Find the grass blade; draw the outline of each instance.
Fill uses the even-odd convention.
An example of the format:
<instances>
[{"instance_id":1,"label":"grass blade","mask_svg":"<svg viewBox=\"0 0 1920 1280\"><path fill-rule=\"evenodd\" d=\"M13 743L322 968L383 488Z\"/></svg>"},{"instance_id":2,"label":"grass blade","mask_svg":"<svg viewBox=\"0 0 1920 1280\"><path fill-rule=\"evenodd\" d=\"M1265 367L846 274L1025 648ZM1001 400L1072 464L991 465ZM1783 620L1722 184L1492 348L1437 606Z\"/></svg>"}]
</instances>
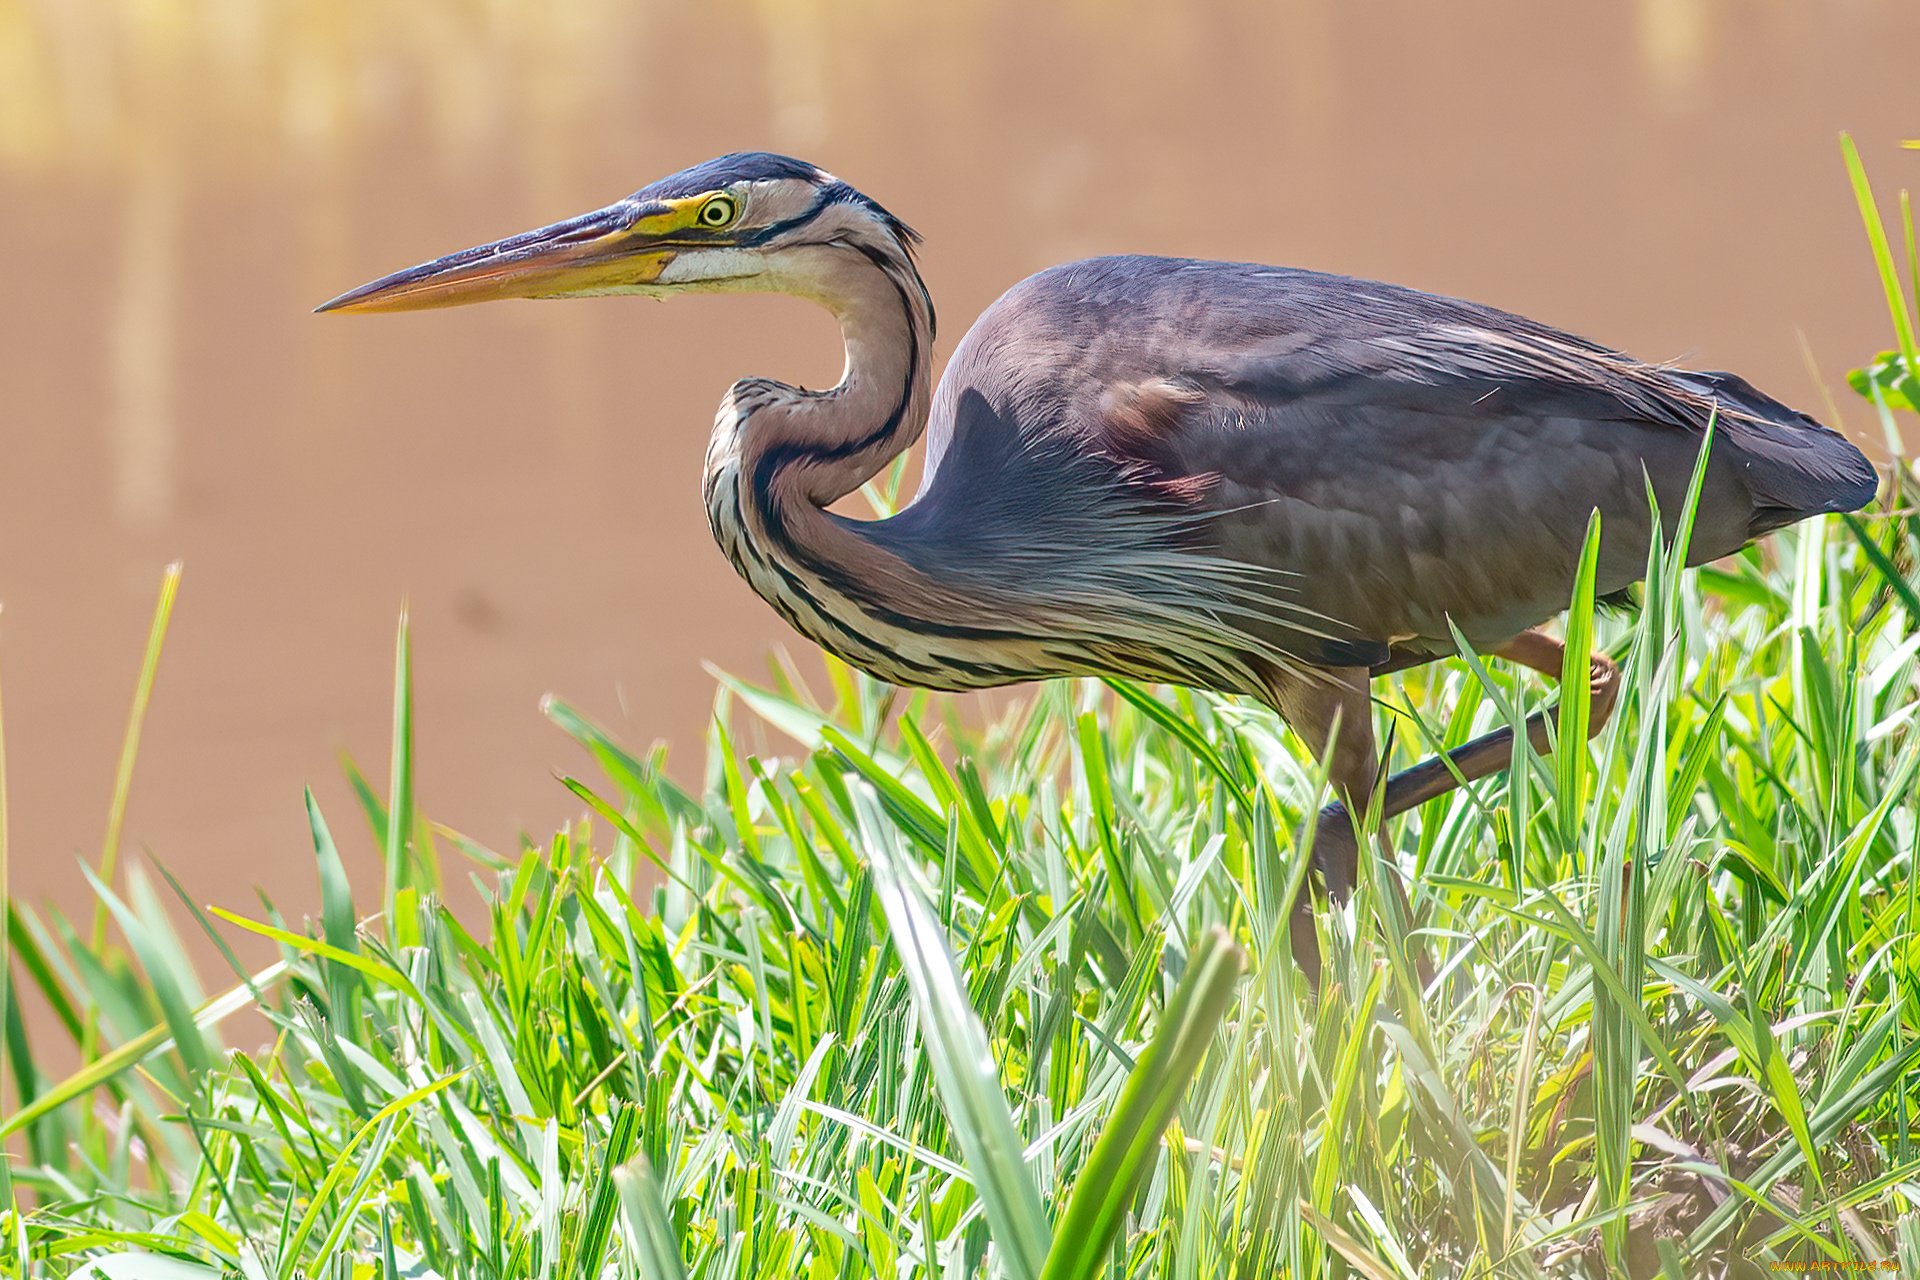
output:
<instances>
[{"instance_id":1,"label":"grass blade","mask_svg":"<svg viewBox=\"0 0 1920 1280\"><path fill-rule=\"evenodd\" d=\"M1107 1257L1138 1187L1159 1158L1161 1140L1222 1021L1246 959L1222 928L1202 932L1188 961L1186 973L1164 1015L1156 1035L1129 1074L1119 1100L1093 1152L1076 1181L1045 1264L1043 1280L1090 1280L1105 1269Z\"/></svg>"},{"instance_id":2,"label":"grass blade","mask_svg":"<svg viewBox=\"0 0 1920 1280\"><path fill-rule=\"evenodd\" d=\"M117 767L98 873L100 881L110 885L114 882L123 823L143 726L162 649L183 568L181 561L175 561L165 569L138 677ZM108 909L104 900L96 905L91 941L96 951L104 945Z\"/></svg>"},{"instance_id":3,"label":"grass blade","mask_svg":"<svg viewBox=\"0 0 1920 1280\"><path fill-rule=\"evenodd\" d=\"M871 864L876 891L913 998L932 1071L1006 1269L1013 1280L1040 1280L1053 1237L1007 1104L986 1032L968 1001L967 985L957 971L934 913L919 890L870 789L861 785L852 791L862 840Z\"/></svg>"}]
</instances>

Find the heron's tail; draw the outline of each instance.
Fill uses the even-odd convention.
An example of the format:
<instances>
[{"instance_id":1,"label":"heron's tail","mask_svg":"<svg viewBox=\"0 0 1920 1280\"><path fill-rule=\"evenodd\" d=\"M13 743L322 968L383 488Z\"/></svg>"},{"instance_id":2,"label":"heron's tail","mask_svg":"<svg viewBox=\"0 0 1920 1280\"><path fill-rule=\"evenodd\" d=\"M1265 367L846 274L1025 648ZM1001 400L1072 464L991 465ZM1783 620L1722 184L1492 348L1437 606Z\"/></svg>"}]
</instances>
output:
<instances>
[{"instance_id":1,"label":"heron's tail","mask_svg":"<svg viewBox=\"0 0 1920 1280\"><path fill-rule=\"evenodd\" d=\"M1855 511L1871 500L1878 489L1879 475L1860 449L1843 435L1761 393L1733 373L1677 373L1690 388L1720 405L1715 427L1717 442L1727 450L1752 498L1754 509L1747 531L1750 539L1817 514Z\"/></svg>"}]
</instances>

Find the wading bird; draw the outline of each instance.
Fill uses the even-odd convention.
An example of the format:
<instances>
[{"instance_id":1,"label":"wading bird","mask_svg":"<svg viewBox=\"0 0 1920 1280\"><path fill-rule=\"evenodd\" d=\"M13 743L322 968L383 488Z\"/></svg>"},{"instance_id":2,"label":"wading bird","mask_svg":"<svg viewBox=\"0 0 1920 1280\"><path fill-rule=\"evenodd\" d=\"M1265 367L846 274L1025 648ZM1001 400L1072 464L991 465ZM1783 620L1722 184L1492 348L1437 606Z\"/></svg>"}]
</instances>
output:
<instances>
[{"instance_id":1,"label":"wading bird","mask_svg":"<svg viewBox=\"0 0 1920 1280\"><path fill-rule=\"evenodd\" d=\"M1672 529L1710 420L1715 423L1689 558L1697 564L1815 513L1856 510L1874 495L1877 474L1849 441L1731 376L1654 366L1512 314L1390 285L1262 265L1133 256L1097 258L1048 269L1014 286L977 320L933 388L934 308L914 262L915 234L877 203L811 163L746 152L695 165L599 211L400 271L331 300L320 311L398 311L514 297L757 291L796 294L827 307L842 326L847 366L838 386L814 392L755 377L736 383L721 401L706 457L705 498L713 535L743 578L795 628L846 661L890 682L955 690L1067 675L1117 675L1249 695L1269 704L1329 766L1335 800L1319 818L1313 860L1335 902L1351 894L1358 855L1351 810L1365 811L1377 786L1369 679L1456 652L1451 623L1474 646L1558 679L1564 647L1536 627L1567 607L1590 513L1602 513L1597 590L1617 593L1642 575L1653 524L1647 481ZM1511 730L1499 730L1386 780L1381 809L1388 818L1511 762ZM926 431L924 478L913 502L887 520L851 520L826 510L894 460ZM1321 960L1305 889L1291 918L1294 955L1316 987ZM1591 733L1612 711L1617 672L1597 653L1591 661ZM1540 715L1527 723L1535 749L1549 749Z\"/></svg>"}]
</instances>

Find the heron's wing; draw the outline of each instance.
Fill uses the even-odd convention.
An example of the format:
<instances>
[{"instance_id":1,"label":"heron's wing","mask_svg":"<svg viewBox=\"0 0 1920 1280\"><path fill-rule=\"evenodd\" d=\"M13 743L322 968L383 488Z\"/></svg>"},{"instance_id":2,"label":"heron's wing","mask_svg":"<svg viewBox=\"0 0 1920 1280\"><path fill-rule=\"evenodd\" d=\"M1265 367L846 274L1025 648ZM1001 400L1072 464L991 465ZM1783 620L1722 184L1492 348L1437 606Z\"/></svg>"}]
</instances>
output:
<instances>
[{"instance_id":1,"label":"heron's wing","mask_svg":"<svg viewBox=\"0 0 1920 1280\"><path fill-rule=\"evenodd\" d=\"M1718 416L1693 558L1727 554L1752 536L1817 510L1853 509L1871 496L1875 477L1853 445L1727 375L1688 374L1635 360L1555 329L1485 307L1375 283L1265 266L1155 258L1098 258L1029 277L987 311L958 346L933 403L926 475L912 517L899 526L912 555L953 558L958 548L1024 545L1064 550L1056 561L1097 581L1114 538L1115 506L1099 496L1121 490L1190 517L1174 528L1186 549L1247 567L1273 583L1267 638L1274 645L1319 665L1374 665L1452 648L1449 619L1477 643L1493 644L1564 608L1590 511L1603 517L1601 589L1619 589L1642 574L1651 524L1649 479L1670 530L1710 420ZM997 553L968 556L973 573L1042 591L1069 568L1009 576ZM1156 604L1175 608L1179 585L1155 581Z\"/></svg>"},{"instance_id":2,"label":"heron's wing","mask_svg":"<svg viewBox=\"0 0 1920 1280\"><path fill-rule=\"evenodd\" d=\"M1820 511L1855 509L1871 496L1877 478L1851 443L1730 376L1666 370L1500 313L1409 306L1398 315L1286 333L1137 380L1112 383L1087 419L1096 448L1138 463L1164 491L1210 511L1216 548L1227 557L1301 574L1301 603L1387 645L1449 649L1449 618L1476 642L1495 644L1564 608L1590 511L1602 516L1601 589L1612 592L1641 576L1652 526L1646 491L1650 482L1670 533L1710 420L1716 429L1691 557L1696 562L1730 553L1758 534Z\"/></svg>"}]
</instances>

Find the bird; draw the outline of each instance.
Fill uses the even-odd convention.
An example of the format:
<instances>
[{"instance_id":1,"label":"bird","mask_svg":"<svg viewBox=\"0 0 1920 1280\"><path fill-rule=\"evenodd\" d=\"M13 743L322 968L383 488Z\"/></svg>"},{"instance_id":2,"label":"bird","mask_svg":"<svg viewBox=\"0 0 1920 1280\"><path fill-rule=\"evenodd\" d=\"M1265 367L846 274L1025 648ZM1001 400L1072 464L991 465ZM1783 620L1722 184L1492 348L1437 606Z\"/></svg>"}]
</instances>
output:
<instances>
[{"instance_id":1,"label":"bird","mask_svg":"<svg viewBox=\"0 0 1920 1280\"><path fill-rule=\"evenodd\" d=\"M1568 660L1589 662L1589 735L1610 718L1620 675L1605 654L1572 655L1541 627L1568 607L1592 512L1601 516L1595 590L1616 596L1642 577L1653 529L1674 530L1703 446L1707 450L1688 563L1725 557L1766 533L1820 513L1856 511L1876 494L1878 474L1852 442L1732 375L1649 363L1512 313L1395 285L1288 267L1143 255L1097 257L1049 268L1018 282L979 316L934 382L935 308L915 260L920 236L876 201L815 164L766 152L739 152L687 167L599 210L398 271L324 302L319 312L404 311L508 298L770 292L810 298L838 319L847 359L838 384L814 391L755 376L736 382L721 399L705 457L704 500L713 536L736 570L795 630L881 681L955 691L1066 676L1105 676L1197 687L1266 703L1325 765L1331 799L1314 820L1310 864L1334 904L1350 898L1359 865L1355 813L1392 817L1512 762L1512 728L1502 728L1380 781L1369 690L1374 677L1456 654L1458 640L1558 680ZM913 499L887 518L854 519L829 510L925 436L923 477ZM1310 874L1290 910L1290 950L1316 993L1322 973ZM1543 712L1524 725L1536 751L1552 747Z\"/></svg>"}]
</instances>

